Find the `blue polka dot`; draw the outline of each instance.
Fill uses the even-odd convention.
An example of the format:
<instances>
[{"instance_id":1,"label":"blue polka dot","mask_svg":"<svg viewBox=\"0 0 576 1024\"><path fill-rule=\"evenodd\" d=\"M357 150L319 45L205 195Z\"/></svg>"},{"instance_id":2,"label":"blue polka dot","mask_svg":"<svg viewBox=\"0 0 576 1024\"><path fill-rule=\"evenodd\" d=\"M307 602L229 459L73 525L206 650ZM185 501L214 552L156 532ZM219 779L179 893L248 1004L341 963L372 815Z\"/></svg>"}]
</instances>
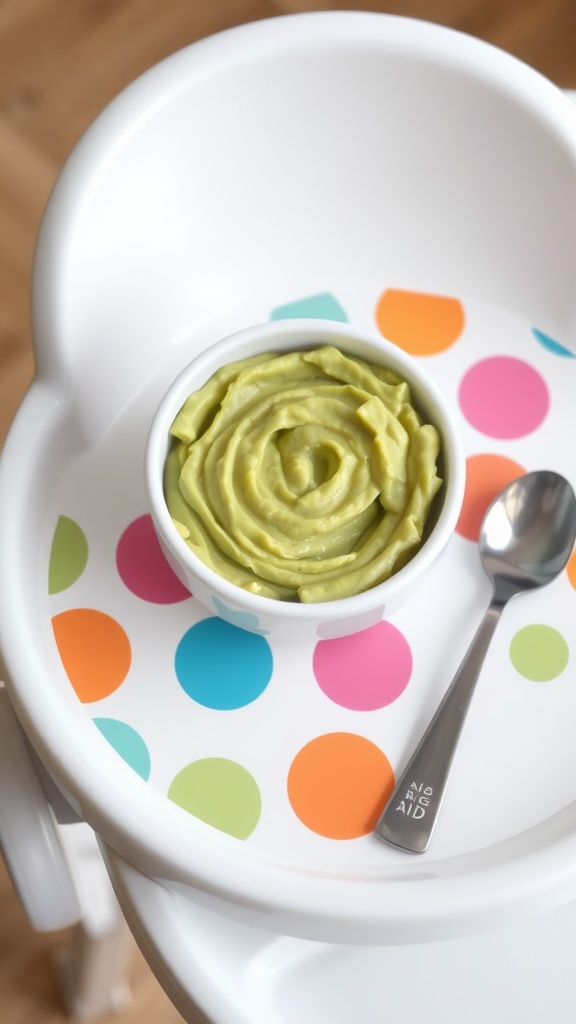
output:
<instances>
[{"instance_id":1,"label":"blue polka dot","mask_svg":"<svg viewBox=\"0 0 576 1024\"><path fill-rule=\"evenodd\" d=\"M230 710L246 706L259 697L266 688L271 678L273 666L272 654L268 643L262 636L248 632L217 617L211 617L198 622L185 633L177 648L175 659L175 670L180 685L191 698L203 706L217 710Z\"/></svg>"},{"instance_id":2,"label":"blue polka dot","mask_svg":"<svg viewBox=\"0 0 576 1024\"><path fill-rule=\"evenodd\" d=\"M100 731L110 744L130 767L145 780L149 778L151 766L149 751L144 741L138 732L130 726L123 722L112 718L93 718L94 722Z\"/></svg>"},{"instance_id":3,"label":"blue polka dot","mask_svg":"<svg viewBox=\"0 0 576 1024\"><path fill-rule=\"evenodd\" d=\"M574 358L575 354L565 347L544 333L532 327L532 333L534 337L538 342L544 348L553 354L565 358Z\"/></svg>"},{"instance_id":4,"label":"blue polka dot","mask_svg":"<svg viewBox=\"0 0 576 1024\"><path fill-rule=\"evenodd\" d=\"M348 319L344 310L332 294L328 293L320 293L275 308L270 315L271 320L297 319L302 318L324 319L347 323Z\"/></svg>"}]
</instances>

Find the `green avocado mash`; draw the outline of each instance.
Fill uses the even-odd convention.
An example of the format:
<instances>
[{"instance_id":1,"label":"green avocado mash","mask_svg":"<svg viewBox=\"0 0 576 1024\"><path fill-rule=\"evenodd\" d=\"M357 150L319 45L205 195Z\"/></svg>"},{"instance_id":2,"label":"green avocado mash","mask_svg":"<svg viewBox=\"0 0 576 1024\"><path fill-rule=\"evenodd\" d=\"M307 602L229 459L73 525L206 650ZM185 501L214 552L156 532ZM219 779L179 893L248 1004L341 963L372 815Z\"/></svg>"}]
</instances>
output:
<instances>
[{"instance_id":1,"label":"green avocado mash","mask_svg":"<svg viewBox=\"0 0 576 1024\"><path fill-rule=\"evenodd\" d=\"M441 485L436 466L441 441L435 427L424 422L411 404L409 386L391 371L345 354L331 346L285 354L268 353L226 365L187 400L171 426L173 441L166 463L164 486L167 505L177 530L201 560L231 582L257 595L306 602L328 601L360 593L387 579L414 554L421 540L431 501Z\"/></svg>"}]
</instances>

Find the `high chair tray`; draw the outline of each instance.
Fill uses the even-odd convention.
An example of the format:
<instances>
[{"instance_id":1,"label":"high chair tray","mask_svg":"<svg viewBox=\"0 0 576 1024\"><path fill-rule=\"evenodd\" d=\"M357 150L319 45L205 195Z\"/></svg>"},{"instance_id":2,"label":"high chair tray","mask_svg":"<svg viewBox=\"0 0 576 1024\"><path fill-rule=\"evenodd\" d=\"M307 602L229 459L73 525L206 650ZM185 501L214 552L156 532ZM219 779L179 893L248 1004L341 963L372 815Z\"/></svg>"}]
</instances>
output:
<instances>
[{"instance_id":1,"label":"high chair tray","mask_svg":"<svg viewBox=\"0 0 576 1024\"><path fill-rule=\"evenodd\" d=\"M395 252L382 256L378 183L363 178L373 139L340 81L341 52L350 29L356 47L402 43L403 21L336 16L289 20L291 27L257 26L178 54L125 92L96 123L68 162L48 209L38 249L33 296L37 375L12 428L0 467L2 530L1 629L12 701L33 744L73 806L125 859L197 900L289 933L354 941L412 940L467 929L576 896L576 693L572 655L576 592L576 561L549 587L507 607L487 658L429 853L415 859L381 844L371 832L386 795L437 705L468 644L490 596L475 544L482 512L499 487L524 471L549 467L576 482L571 442L576 424L576 363L562 316L550 314L554 282L538 252L530 264L547 276L540 301L528 280L499 295L500 267L476 253L477 278L449 255L415 254L398 221L392 225ZM459 527L435 570L403 612L350 638L281 645L206 612L172 575L159 550L143 495L143 452L151 416L168 383L194 354L226 333L273 317L327 317L386 335L418 356L458 410L468 458L467 492ZM360 163L321 155L343 130L364 147ZM317 76L305 55L314 43L332 91L307 101ZM298 87L286 94L283 59L299 65ZM291 154L296 139L309 148L306 176ZM367 121L372 88L353 73ZM550 104L566 120L565 100L550 85ZM228 106L231 69L240 78L234 111ZM417 781L406 797L406 813L413 813L420 796ZM256 71L264 65L270 88L263 91ZM277 44L282 60L269 62L270 47Z\"/></svg>"}]
</instances>

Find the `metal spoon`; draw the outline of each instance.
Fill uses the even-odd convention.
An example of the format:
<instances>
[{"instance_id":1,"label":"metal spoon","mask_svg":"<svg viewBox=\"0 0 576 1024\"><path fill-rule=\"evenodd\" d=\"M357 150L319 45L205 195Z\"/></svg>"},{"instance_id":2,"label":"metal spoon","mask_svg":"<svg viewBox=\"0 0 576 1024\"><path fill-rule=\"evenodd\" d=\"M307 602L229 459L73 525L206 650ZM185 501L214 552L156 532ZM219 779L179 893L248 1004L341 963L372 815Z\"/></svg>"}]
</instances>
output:
<instances>
[{"instance_id":1,"label":"metal spoon","mask_svg":"<svg viewBox=\"0 0 576 1024\"><path fill-rule=\"evenodd\" d=\"M538 471L527 474L508 485L488 508L481 527L479 545L481 561L493 585L493 596L484 618L455 676L425 733L398 782L375 830L379 838L406 851L420 854L427 849L440 808L446 784L463 725L488 648L503 608L513 596L547 585L563 570L570 556L576 536L576 499L572 487L562 476L550 471Z\"/></svg>"}]
</instances>

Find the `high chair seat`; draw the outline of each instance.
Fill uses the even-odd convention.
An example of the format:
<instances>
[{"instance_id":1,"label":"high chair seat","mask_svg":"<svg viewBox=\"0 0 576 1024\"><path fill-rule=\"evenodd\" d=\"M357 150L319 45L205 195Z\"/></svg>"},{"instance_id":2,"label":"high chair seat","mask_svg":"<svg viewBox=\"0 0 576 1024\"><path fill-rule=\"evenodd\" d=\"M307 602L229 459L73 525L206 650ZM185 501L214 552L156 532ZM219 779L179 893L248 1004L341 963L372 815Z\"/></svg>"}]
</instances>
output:
<instances>
[{"instance_id":1,"label":"high chair seat","mask_svg":"<svg viewBox=\"0 0 576 1024\"><path fill-rule=\"evenodd\" d=\"M525 921L465 937L429 943L366 947L313 942L274 934L242 925L202 908L146 877L112 850L104 849L104 858L123 911L153 971L187 1023L196 1024L207 1018L214 1024L348 1024L352 1019L365 1024L380 1024L383 1019L415 1024L425 1019L432 1024L512 1024L541 1024L546 1018L558 1024L571 1024L576 1010L576 998L573 991L573 943L576 932L576 902Z\"/></svg>"}]
</instances>

